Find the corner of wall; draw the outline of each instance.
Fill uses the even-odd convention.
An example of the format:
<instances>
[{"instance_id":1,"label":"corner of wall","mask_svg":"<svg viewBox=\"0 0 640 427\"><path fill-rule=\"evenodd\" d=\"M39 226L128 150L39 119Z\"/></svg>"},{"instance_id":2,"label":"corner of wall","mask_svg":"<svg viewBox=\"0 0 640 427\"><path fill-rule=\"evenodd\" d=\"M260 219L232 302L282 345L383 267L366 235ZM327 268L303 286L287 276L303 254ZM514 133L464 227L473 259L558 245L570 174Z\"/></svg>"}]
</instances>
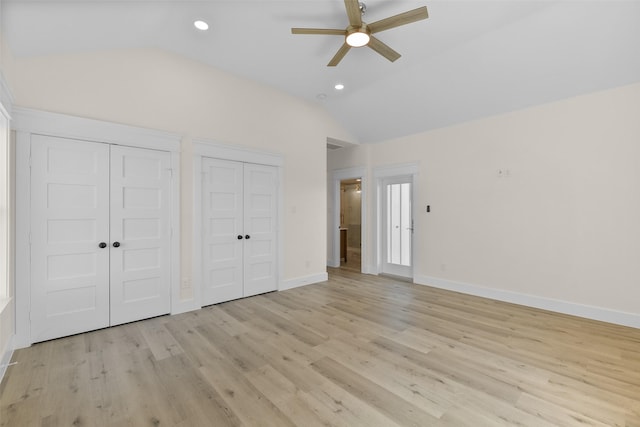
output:
<instances>
[{"instance_id":1,"label":"corner of wall","mask_svg":"<svg viewBox=\"0 0 640 427\"><path fill-rule=\"evenodd\" d=\"M328 273L324 272L307 276L299 277L282 281L278 288L278 292L279 291L287 290L299 287L317 283L324 282L328 280Z\"/></svg>"},{"instance_id":2,"label":"corner of wall","mask_svg":"<svg viewBox=\"0 0 640 427\"><path fill-rule=\"evenodd\" d=\"M13 66L13 56L9 47L6 43L2 33L0 33L0 102L9 113L11 113L11 107L14 100L10 84L12 76Z\"/></svg>"}]
</instances>

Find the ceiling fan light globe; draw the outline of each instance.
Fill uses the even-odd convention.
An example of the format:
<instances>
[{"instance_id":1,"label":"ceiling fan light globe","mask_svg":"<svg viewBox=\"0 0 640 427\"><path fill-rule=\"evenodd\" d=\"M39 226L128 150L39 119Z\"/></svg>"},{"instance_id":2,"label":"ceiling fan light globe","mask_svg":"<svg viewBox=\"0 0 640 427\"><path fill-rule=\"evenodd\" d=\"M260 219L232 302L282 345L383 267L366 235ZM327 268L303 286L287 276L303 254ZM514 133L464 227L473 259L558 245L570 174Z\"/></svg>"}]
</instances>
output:
<instances>
[{"instance_id":1,"label":"ceiling fan light globe","mask_svg":"<svg viewBox=\"0 0 640 427\"><path fill-rule=\"evenodd\" d=\"M194 26L194 27L201 31L205 31L209 29L209 25L205 21L199 20L197 20L193 22Z\"/></svg>"},{"instance_id":2,"label":"ceiling fan light globe","mask_svg":"<svg viewBox=\"0 0 640 427\"><path fill-rule=\"evenodd\" d=\"M346 42L349 46L354 47L362 47L367 45L370 41L370 37L368 33L364 31L356 31L349 33L346 37Z\"/></svg>"}]
</instances>

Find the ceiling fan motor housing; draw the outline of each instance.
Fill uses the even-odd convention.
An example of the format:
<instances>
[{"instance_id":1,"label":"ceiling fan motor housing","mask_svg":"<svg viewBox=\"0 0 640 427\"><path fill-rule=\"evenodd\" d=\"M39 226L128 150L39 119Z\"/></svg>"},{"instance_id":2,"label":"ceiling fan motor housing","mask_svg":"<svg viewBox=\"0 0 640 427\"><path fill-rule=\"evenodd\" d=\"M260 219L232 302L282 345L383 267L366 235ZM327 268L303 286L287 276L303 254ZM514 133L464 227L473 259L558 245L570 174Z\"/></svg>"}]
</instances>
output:
<instances>
[{"instance_id":1,"label":"ceiling fan motor housing","mask_svg":"<svg viewBox=\"0 0 640 427\"><path fill-rule=\"evenodd\" d=\"M371 33L366 23L363 22L360 27L350 25L346 31L345 39L346 43L353 47L361 47L366 46L369 42Z\"/></svg>"},{"instance_id":2,"label":"ceiling fan motor housing","mask_svg":"<svg viewBox=\"0 0 640 427\"><path fill-rule=\"evenodd\" d=\"M366 10L366 5L358 0L344 0L345 7L349 22L349 26L345 30L321 28L291 28L292 34L309 34L340 35L345 37L345 41L331 60L326 66L335 67L344 57L352 47L360 47L367 46L390 61L394 63L401 55L372 34L376 34L380 32L428 18L428 14L426 6L388 17L369 24L365 23L362 18Z\"/></svg>"}]
</instances>

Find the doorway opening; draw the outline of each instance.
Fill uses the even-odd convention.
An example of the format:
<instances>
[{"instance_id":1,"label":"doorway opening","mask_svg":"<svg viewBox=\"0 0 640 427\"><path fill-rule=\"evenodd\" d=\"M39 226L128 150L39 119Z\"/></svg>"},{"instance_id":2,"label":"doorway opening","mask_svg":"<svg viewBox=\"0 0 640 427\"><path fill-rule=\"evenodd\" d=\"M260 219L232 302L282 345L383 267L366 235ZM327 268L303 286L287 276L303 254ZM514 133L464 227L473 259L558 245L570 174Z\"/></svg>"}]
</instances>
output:
<instances>
[{"instance_id":1,"label":"doorway opening","mask_svg":"<svg viewBox=\"0 0 640 427\"><path fill-rule=\"evenodd\" d=\"M340 192L339 243L339 254L340 268L361 272L362 246L362 178L340 180Z\"/></svg>"}]
</instances>

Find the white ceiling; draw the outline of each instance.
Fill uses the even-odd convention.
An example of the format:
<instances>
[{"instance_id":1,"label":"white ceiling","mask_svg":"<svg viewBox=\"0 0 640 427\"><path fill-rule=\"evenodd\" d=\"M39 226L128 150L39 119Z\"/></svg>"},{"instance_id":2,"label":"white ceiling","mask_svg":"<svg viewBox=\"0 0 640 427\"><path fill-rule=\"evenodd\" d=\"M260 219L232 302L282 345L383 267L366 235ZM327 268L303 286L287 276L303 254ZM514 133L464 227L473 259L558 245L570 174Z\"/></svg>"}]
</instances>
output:
<instances>
[{"instance_id":1,"label":"white ceiling","mask_svg":"<svg viewBox=\"0 0 640 427\"><path fill-rule=\"evenodd\" d=\"M352 49L336 68L325 67L342 43L341 36L291 35L290 27L346 28L347 21L343 0L190 0L2 0L2 30L16 58L117 48L161 48L264 83L323 106L363 143L375 142L607 88L640 81L640 1L586 0L565 1L485 0L456 1L368 0L365 21L371 22L424 5L428 6L429 19L379 33L377 37L404 56L392 64L368 48ZM200 18L210 23L210 30L204 33L193 29L192 21ZM341 93L332 88L338 81L347 86Z\"/></svg>"}]
</instances>

